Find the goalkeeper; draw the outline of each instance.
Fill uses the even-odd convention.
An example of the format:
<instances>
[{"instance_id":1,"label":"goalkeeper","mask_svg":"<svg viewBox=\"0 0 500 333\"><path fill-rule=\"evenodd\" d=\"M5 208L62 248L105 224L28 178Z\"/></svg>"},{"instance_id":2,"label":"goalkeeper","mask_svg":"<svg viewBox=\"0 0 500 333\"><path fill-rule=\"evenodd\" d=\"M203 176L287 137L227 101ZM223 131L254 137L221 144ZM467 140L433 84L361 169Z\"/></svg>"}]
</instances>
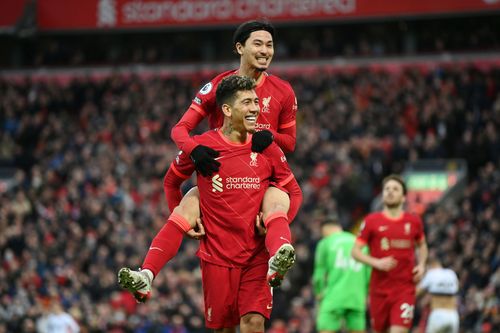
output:
<instances>
[{"instance_id":1,"label":"goalkeeper","mask_svg":"<svg viewBox=\"0 0 500 333\"><path fill-rule=\"evenodd\" d=\"M335 216L330 216L321 224L321 231L323 239L319 241L315 253L313 280L314 292L318 301L317 332L338 332L344 324L350 332L365 332L366 326L366 303L370 274L370 267L358 262L351 257L351 251L356 238L353 234L343 231Z\"/></svg>"}]
</instances>

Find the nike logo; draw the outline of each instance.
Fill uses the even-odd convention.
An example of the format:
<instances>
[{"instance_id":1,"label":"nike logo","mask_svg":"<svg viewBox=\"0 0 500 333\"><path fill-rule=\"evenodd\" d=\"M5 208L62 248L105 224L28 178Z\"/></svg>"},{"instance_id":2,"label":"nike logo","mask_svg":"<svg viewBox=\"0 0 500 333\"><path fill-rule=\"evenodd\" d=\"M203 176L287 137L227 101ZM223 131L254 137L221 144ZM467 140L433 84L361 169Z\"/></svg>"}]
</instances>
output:
<instances>
[{"instance_id":1,"label":"nike logo","mask_svg":"<svg viewBox=\"0 0 500 333\"><path fill-rule=\"evenodd\" d=\"M273 305L271 303L269 306L269 304L265 307L268 309L272 309Z\"/></svg>"},{"instance_id":2,"label":"nike logo","mask_svg":"<svg viewBox=\"0 0 500 333\"><path fill-rule=\"evenodd\" d=\"M380 232L387 230L388 228L388 226L381 226L377 229L379 229L379 231L382 231Z\"/></svg>"},{"instance_id":3,"label":"nike logo","mask_svg":"<svg viewBox=\"0 0 500 333\"><path fill-rule=\"evenodd\" d=\"M213 159L217 160L221 159L225 156L220 156Z\"/></svg>"},{"instance_id":4,"label":"nike logo","mask_svg":"<svg viewBox=\"0 0 500 333\"><path fill-rule=\"evenodd\" d=\"M158 247L150 247L149 250L158 250L162 252L164 252L164 250Z\"/></svg>"},{"instance_id":5,"label":"nike logo","mask_svg":"<svg viewBox=\"0 0 500 333\"><path fill-rule=\"evenodd\" d=\"M280 236L280 239L286 241L288 243L292 243L287 239L285 238Z\"/></svg>"}]
</instances>

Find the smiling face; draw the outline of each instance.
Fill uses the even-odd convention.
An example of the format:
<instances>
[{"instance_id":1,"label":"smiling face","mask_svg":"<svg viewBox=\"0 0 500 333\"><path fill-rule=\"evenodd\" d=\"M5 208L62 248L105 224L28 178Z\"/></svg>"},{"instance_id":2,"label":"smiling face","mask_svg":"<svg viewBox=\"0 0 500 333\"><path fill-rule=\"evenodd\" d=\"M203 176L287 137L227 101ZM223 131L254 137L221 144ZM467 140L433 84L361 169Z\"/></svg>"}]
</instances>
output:
<instances>
[{"instance_id":1,"label":"smiling face","mask_svg":"<svg viewBox=\"0 0 500 333\"><path fill-rule=\"evenodd\" d=\"M224 113L231 118L232 129L238 132L243 133L243 132L254 133L256 128L256 121L260 111L259 100L254 89L250 90L246 90L238 91L232 103L223 105Z\"/></svg>"},{"instance_id":2,"label":"smiling face","mask_svg":"<svg viewBox=\"0 0 500 333\"><path fill-rule=\"evenodd\" d=\"M383 187L383 191L382 196L384 206L391 208L396 208L402 205L405 200L405 196L402 184L395 180L391 179L386 182Z\"/></svg>"},{"instance_id":3,"label":"smiling face","mask_svg":"<svg viewBox=\"0 0 500 333\"><path fill-rule=\"evenodd\" d=\"M240 55L242 64L254 68L258 71L265 71L269 66L274 54L274 47L272 35L267 31L263 30L259 30L251 33L250 35L244 44L238 43L236 45L236 50Z\"/></svg>"}]
</instances>

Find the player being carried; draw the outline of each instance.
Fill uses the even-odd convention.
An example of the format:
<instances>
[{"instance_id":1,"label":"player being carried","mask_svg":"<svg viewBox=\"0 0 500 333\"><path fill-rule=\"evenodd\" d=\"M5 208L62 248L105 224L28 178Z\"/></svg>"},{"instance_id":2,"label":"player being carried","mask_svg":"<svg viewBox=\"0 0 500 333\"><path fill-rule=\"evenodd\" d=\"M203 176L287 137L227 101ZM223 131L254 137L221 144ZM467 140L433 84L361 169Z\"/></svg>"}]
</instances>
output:
<instances>
[{"instance_id":1,"label":"player being carried","mask_svg":"<svg viewBox=\"0 0 500 333\"><path fill-rule=\"evenodd\" d=\"M209 177L218 171L220 166L220 152L191 138L189 134L204 118L208 118L209 127L213 129L222 126L223 115L216 101L216 89L223 78L235 74L252 78L256 81L256 91L260 101L260 115L255 125L256 132L252 138L252 152L262 152L274 141L285 151L291 152L295 149L296 135L296 123L297 101L293 90L288 82L266 72L274 55L274 27L267 21L248 21L240 25L234 33L233 40L235 51L240 57L240 65L238 69L221 73L201 88L186 112L172 130L171 136L181 151L192 159L197 172L203 176ZM278 186L270 186L264 197L261 210L263 214L257 215L256 224L260 230L266 229L266 243L270 256L273 257L280 245L291 244L291 234L289 224L295 216L302 200L302 194L299 186L291 188L296 193L289 193ZM203 226L200 222L199 199L198 189L194 186L183 198L180 189L180 184L165 178L164 189L170 211L178 206L188 221L198 232L191 230L187 235L198 239L204 235ZM272 264L271 259L269 268L268 281L271 286L275 287L280 285L284 277Z\"/></svg>"}]
</instances>

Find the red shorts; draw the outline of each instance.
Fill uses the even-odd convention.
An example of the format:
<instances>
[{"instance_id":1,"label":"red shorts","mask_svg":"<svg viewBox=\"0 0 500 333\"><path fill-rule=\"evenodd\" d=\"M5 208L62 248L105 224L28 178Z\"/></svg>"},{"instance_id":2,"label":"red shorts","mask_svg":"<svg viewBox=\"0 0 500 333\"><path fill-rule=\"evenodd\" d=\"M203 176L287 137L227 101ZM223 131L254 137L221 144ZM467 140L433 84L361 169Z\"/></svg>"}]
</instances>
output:
<instances>
[{"instance_id":1,"label":"red shorts","mask_svg":"<svg viewBox=\"0 0 500 333\"><path fill-rule=\"evenodd\" d=\"M370 301L369 306L370 310L371 324L372 328L376 331L384 331L391 326L402 326L411 329L414 315L415 299L415 294L410 292L403 292L389 296L381 294L370 294Z\"/></svg>"},{"instance_id":2,"label":"red shorts","mask_svg":"<svg viewBox=\"0 0 500 333\"><path fill-rule=\"evenodd\" d=\"M216 329L234 327L239 325L241 316L252 312L259 313L269 320L272 309L272 294L271 289L267 283L266 276L268 267L267 263L259 263L241 268L231 268L217 265L201 260L202 280L204 294L205 310L205 323L207 328Z\"/></svg>"}]
</instances>

